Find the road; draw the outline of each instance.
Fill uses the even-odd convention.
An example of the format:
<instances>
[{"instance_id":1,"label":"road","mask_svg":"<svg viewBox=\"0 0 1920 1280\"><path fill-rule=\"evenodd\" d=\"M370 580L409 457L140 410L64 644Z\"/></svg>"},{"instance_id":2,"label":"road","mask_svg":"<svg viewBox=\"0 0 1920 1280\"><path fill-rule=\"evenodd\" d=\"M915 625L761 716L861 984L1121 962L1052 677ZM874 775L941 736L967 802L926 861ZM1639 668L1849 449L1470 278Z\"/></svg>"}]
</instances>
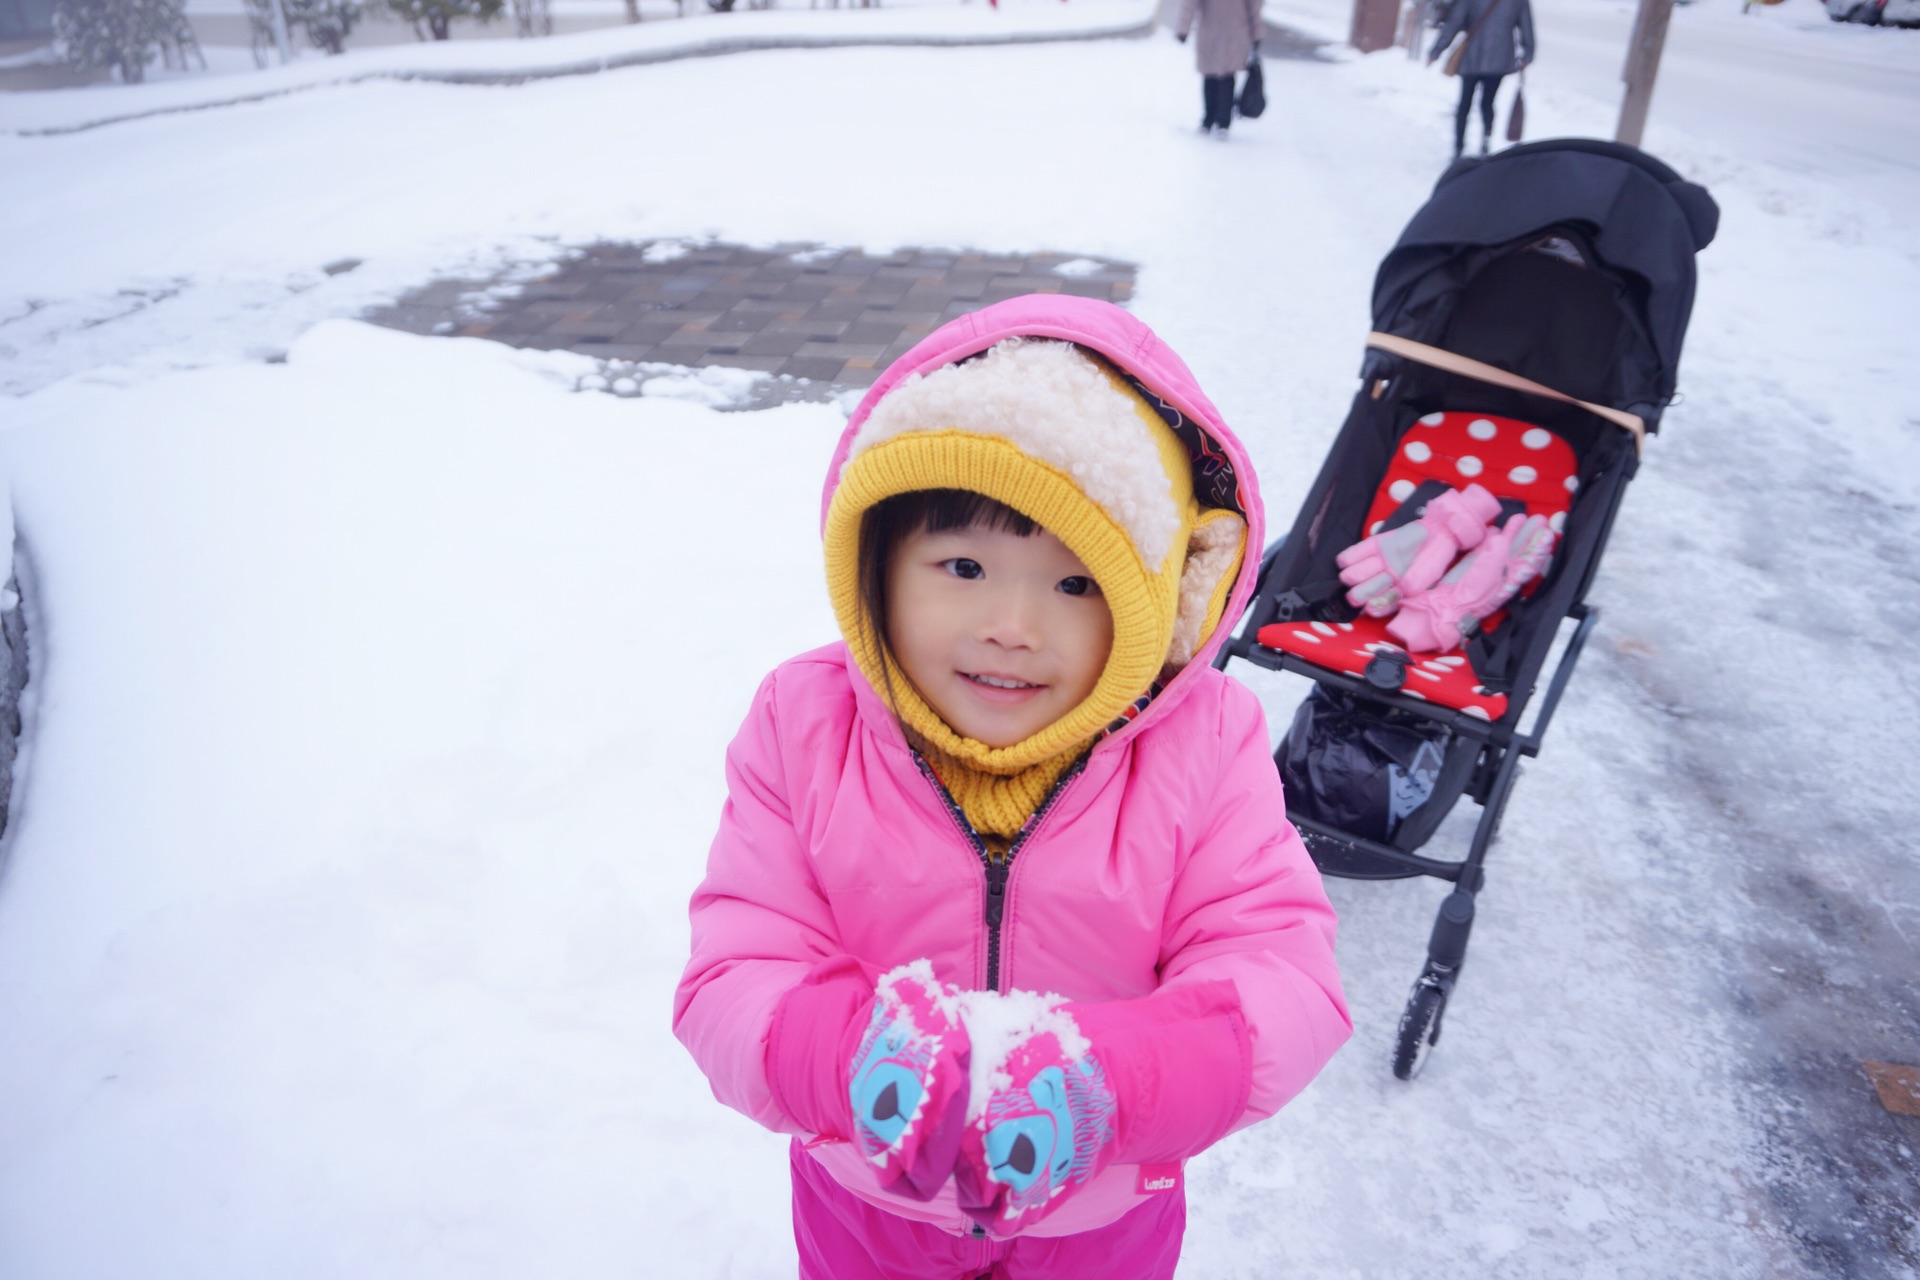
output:
<instances>
[{"instance_id":1,"label":"road","mask_svg":"<svg viewBox=\"0 0 1920 1280\"><path fill-rule=\"evenodd\" d=\"M1814 176L1897 209L1904 208L1920 165L1920 31L1832 23L1815 0L1794 0L1742 14L1733 0L1703 0L1674 9L1652 108L1654 125L1671 125L1798 173ZM1632 4L1589 0L1536 0L1541 34L1537 73L1600 98L1618 99L1620 71L1635 12Z\"/></svg>"}]
</instances>

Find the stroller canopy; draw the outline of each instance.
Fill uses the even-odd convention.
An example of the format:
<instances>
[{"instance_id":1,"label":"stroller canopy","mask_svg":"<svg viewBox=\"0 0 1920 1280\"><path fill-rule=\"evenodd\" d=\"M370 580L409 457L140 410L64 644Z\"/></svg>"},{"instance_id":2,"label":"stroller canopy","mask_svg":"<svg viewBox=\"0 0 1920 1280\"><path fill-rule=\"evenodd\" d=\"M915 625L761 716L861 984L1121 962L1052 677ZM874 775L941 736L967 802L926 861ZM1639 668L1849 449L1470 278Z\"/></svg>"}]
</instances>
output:
<instances>
[{"instance_id":1,"label":"stroller canopy","mask_svg":"<svg viewBox=\"0 0 1920 1280\"><path fill-rule=\"evenodd\" d=\"M1713 239L1719 209L1705 190L1639 150L1600 140L1560 139L1513 147L1486 159L1459 162L1444 174L1377 272L1373 295L1374 329L1484 361L1574 395L1637 413L1654 429L1672 394L1695 287L1694 255Z\"/></svg>"}]
</instances>

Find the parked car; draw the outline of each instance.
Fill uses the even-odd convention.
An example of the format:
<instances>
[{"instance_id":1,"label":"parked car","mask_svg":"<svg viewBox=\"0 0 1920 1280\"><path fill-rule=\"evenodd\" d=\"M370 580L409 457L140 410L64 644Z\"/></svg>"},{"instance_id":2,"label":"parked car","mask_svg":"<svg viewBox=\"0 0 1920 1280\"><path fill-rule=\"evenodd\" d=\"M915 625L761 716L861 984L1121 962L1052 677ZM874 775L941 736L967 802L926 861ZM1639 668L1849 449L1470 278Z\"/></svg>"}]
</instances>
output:
<instances>
[{"instance_id":1,"label":"parked car","mask_svg":"<svg viewBox=\"0 0 1920 1280\"><path fill-rule=\"evenodd\" d=\"M1920 0L1823 0L1829 17L1836 22L1847 22L1908 27L1920 27Z\"/></svg>"}]
</instances>

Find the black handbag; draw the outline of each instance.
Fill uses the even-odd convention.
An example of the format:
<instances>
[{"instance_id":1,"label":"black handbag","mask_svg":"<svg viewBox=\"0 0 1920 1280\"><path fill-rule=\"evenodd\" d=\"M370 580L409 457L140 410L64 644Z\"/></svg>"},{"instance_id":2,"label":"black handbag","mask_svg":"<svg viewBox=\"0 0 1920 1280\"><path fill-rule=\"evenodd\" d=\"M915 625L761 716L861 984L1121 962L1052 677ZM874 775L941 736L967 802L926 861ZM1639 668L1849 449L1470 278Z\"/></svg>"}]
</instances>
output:
<instances>
[{"instance_id":1,"label":"black handbag","mask_svg":"<svg viewBox=\"0 0 1920 1280\"><path fill-rule=\"evenodd\" d=\"M1524 101L1524 71L1523 69L1511 104L1506 133L1507 141L1516 143L1522 140L1524 133L1525 106Z\"/></svg>"},{"instance_id":2,"label":"black handbag","mask_svg":"<svg viewBox=\"0 0 1920 1280\"><path fill-rule=\"evenodd\" d=\"M1262 63L1257 53L1250 58L1245 78L1236 100L1237 113L1246 118L1258 118L1266 108L1267 102L1264 90L1264 77Z\"/></svg>"}]
</instances>

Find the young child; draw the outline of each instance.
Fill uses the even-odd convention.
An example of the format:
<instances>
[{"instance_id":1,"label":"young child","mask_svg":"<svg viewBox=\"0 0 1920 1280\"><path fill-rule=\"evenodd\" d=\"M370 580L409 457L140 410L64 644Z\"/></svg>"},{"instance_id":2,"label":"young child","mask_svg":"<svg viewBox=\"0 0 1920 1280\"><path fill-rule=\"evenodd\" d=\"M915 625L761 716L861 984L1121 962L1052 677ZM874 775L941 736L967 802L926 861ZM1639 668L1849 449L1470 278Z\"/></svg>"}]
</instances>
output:
<instances>
[{"instance_id":1,"label":"young child","mask_svg":"<svg viewBox=\"0 0 1920 1280\"><path fill-rule=\"evenodd\" d=\"M822 1280L1171 1277L1186 1220L1180 1162L1276 1110L1307 1084L1351 1032L1333 956L1334 918L1314 867L1286 817L1261 709L1250 693L1207 663L1253 589L1263 521L1252 466L1183 363L1138 320L1105 302L1037 294L995 305L942 326L889 369L856 409L828 472L823 519L828 588L845 641L789 660L765 679L727 758L729 797L692 910L693 952L675 999L675 1029L725 1103L794 1140L790 1155L800 1276Z\"/></svg>"}]
</instances>

